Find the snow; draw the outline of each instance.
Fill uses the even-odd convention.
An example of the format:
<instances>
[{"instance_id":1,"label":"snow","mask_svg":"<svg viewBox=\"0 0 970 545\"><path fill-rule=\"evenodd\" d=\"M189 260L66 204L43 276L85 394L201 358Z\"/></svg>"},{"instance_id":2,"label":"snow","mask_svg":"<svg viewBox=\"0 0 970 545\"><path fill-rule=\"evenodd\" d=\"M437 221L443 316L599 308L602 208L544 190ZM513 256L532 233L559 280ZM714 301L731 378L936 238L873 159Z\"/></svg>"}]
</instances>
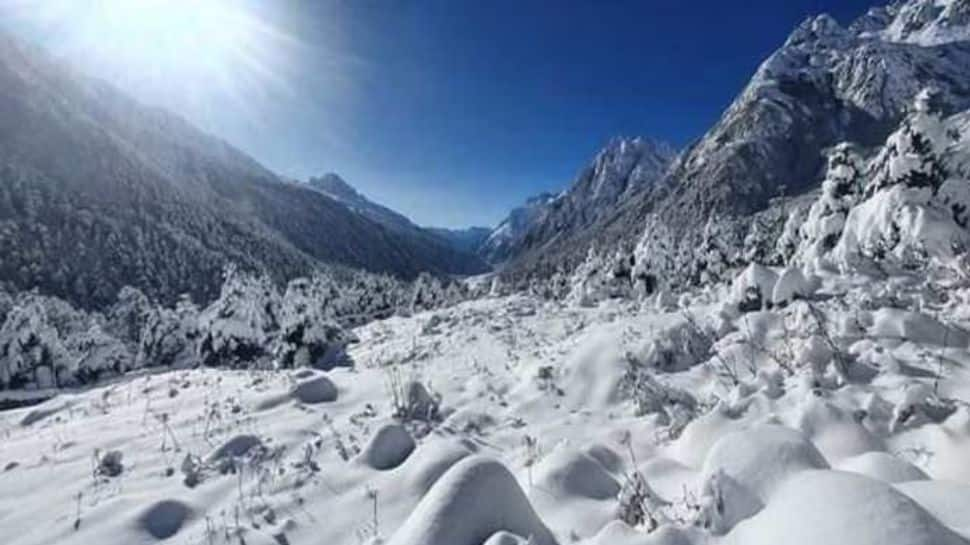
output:
<instances>
[{"instance_id":1,"label":"snow","mask_svg":"<svg viewBox=\"0 0 970 545\"><path fill-rule=\"evenodd\" d=\"M771 300L774 305L784 305L798 298L804 299L810 297L814 292L816 287L814 282L797 267L788 267L783 270L778 279L772 291Z\"/></svg>"},{"instance_id":2,"label":"snow","mask_svg":"<svg viewBox=\"0 0 970 545\"><path fill-rule=\"evenodd\" d=\"M398 424L387 424L378 429L358 457L361 462L374 469L381 470L388 470L400 466L416 448L416 443L405 427Z\"/></svg>"},{"instance_id":3,"label":"snow","mask_svg":"<svg viewBox=\"0 0 970 545\"><path fill-rule=\"evenodd\" d=\"M859 543L961 543L970 524L962 504L970 494L970 413L954 400L970 395L970 376L957 362L970 363L970 347L961 336L970 324L966 287L946 284L947 299L926 296L939 277L915 274L881 280L822 271L807 299L748 313L724 311L736 292L727 286L691 293L666 310L622 298L580 307L523 296L488 297L445 308L372 322L351 332L360 340L347 348L348 365L329 369L159 369L60 394L38 406L0 412L0 488L0 526L13 529L6 543L186 542L291 543L480 544L484 543L681 544L840 542L843 534ZM743 277L746 285L769 285L775 271L751 269ZM91 471L116 451L122 471ZM879 301L914 302L895 309ZM840 357L849 369L833 376ZM878 364L891 354L894 365Z\"/></svg>"},{"instance_id":4,"label":"snow","mask_svg":"<svg viewBox=\"0 0 970 545\"><path fill-rule=\"evenodd\" d=\"M806 545L824 543L851 543L855 545L878 545L882 544L915 545L921 544L954 545L966 543L962 538L913 501L887 484L857 475L833 471L806 471L781 484L775 497L761 513L742 523L726 537L725 545L764 545L782 543L794 545Z\"/></svg>"},{"instance_id":5,"label":"snow","mask_svg":"<svg viewBox=\"0 0 970 545\"><path fill-rule=\"evenodd\" d=\"M499 533L511 533L539 545L556 545L557 541L541 521L513 476L502 463L485 457L471 456L455 464L422 499L410 516L390 541L388 545L477 545Z\"/></svg>"},{"instance_id":6,"label":"snow","mask_svg":"<svg viewBox=\"0 0 970 545\"><path fill-rule=\"evenodd\" d=\"M857 473L889 483L898 483L928 479L927 475L917 467L886 452L873 451L865 453L843 461L839 464L838 469L845 471Z\"/></svg>"},{"instance_id":7,"label":"snow","mask_svg":"<svg viewBox=\"0 0 970 545\"><path fill-rule=\"evenodd\" d=\"M318 376L318 377L307 379L296 384L291 393L292 397L302 403L311 404L331 402L336 401L338 396L337 388L329 378L325 376Z\"/></svg>"},{"instance_id":8,"label":"snow","mask_svg":"<svg viewBox=\"0 0 970 545\"><path fill-rule=\"evenodd\" d=\"M770 268L753 263L747 267L736 277L732 286L733 301L741 305L752 305L749 310L761 309L763 304L771 300L778 278L778 274Z\"/></svg>"},{"instance_id":9,"label":"snow","mask_svg":"<svg viewBox=\"0 0 970 545\"><path fill-rule=\"evenodd\" d=\"M511 214L486 242L488 257L503 262L527 242L538 249L596 221L623 201L640 199L654 183L686 181L681 195L704 210L682 237L660 208L635 227L636 248L583 246L587 258L524 287L497 275L449 283L423 273L410 285L375 276L343 283L323 276L277 283L229 268L219 298L201 310L185 300L173 308L156 308L136 289L124 289L107 313L88 312L36 293L0 296L0 387L4 388L0 426L0 533L9 545L112 543L456 545L553 545L966 544L970 538L970 245L969 219L970 113L943 118L935 103L961 104L962 47L922 48L966 39L966 1L912 0L874 11L847 29L827 15L807 20L769 60L713 132L677 161L671 149L643 139L613 141L565 193L539 196ZM831 141L852 131L806 132L829 161L819 190L743 218L721 218L716 212L735 198L776 189L778 172L752 172L792 150L791 130L826 119L800 111L806 102L779 88L781 82L897 126L875 150ZM949 90L920 89L924 75Z\"/></svg>"},{"instance_id":10,"label":"snow","mask_svg":"<svg viewBox=\"0 0 970 545\"><path fill-rule=\"evenodd\" d=\"M827 461L809 440L800 433L784 427L772 425L762 425L729 434L721 438L711 449L703 467L703 474L710 478L723 474L766 504L770 498L774 489L783 484L786 479L796 473L810 469L820 469L829 467Z\"/></svg>"}]
</instances>

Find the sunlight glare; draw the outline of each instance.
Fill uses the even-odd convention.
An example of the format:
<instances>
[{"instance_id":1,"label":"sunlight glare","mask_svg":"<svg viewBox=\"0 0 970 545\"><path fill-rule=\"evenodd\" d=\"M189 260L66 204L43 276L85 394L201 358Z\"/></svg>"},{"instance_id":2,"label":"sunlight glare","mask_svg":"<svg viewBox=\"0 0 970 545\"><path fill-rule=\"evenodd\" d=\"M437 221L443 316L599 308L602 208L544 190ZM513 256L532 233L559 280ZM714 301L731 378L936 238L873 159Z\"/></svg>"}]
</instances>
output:
<instances>
[{"instance_id":1,"label":"sunlight glare","mask_svg":"<svg viewBox=\"0 0 970 545\"><path fill-rule=\"evenodd\" d=\"M94 0L83 2L72 0L12 0L1 10L4 18L29 27L53 53L87 71L117 85L151 103L172 107L205 119L207 112L196 111L217 104L233 108L237 115L256 115L261 102L291 95L292 64L299 53L298 41L266 20L265 13L254 9L255 4L241 0Z\"/></svg>"}]
</instances>

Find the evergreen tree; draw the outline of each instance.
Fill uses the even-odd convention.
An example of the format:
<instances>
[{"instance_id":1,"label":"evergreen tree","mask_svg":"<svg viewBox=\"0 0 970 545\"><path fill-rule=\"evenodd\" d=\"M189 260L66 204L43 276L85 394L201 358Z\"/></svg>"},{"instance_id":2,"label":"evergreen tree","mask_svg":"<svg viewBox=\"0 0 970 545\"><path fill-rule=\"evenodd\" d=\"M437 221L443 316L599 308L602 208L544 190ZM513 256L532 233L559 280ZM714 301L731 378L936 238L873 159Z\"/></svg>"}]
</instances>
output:
<instances>
[{"instance_id":1,"label":"evergreen tree","mask_svg":"<svg viewBox=\"0 0 970 545\"><path fill-rule=\"evenodd\" d=\"M827 173L822 185L822 193L812 205L805 220L799 228L798 245L793 257L799 262L809 262L826 254L834 248L840 239L849 211L861 198L864 185L864 165L858 149L850 143L841 143L829 152Z\"/></svg>"},{"instance_id":2,"label":"evergreen tree","mask_svg":"<svg viewBox=\"0 0 970 545\"><path fill-rule=\"evenodd\" d=\"M870 175L870 182L866 188L865 194L867 198L879 191L896 185L901 185L911 188L929 188L935 195L948 177L947 170L942 159L942 154L950 138L945 128L938 102L940 97L935 90L925 89L917 95L913 107L900 126L888 139L885 146L873 162Z\"/></svg>"}]
</instances>

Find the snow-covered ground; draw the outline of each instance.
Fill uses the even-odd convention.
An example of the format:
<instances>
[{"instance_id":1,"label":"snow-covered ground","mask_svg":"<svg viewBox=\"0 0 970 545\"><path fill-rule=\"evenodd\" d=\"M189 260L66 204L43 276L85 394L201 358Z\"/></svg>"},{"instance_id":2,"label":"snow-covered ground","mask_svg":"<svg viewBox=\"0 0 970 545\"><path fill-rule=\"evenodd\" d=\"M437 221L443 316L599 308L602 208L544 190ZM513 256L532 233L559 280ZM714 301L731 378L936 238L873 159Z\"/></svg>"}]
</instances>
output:
<instances>
[{"instance_id":1,"label":"snow-covered ground","mask_svg":"<svg viewBox=\"0 0 970 545\"><path fill-rule=\"evenodd\" d=\"M576 308L517 296L469 301L453 308L371 323L356 330L360 341L349 350L354 366L331 370L249 371L198 369L128 376L97 388L62 394L38 406L0 413L0 534L6 544L172 543L466 545L581 543L601 545L646 544L942 544L970 542L970 408L970 288L935 278L902 275L890 279L751 269L734 284L693 293L676 302L664 295L648 302L607 301L591 308ZM778 304L765 311L736 303L756 290L769 291Z\"/></svg>"}]
</instances>

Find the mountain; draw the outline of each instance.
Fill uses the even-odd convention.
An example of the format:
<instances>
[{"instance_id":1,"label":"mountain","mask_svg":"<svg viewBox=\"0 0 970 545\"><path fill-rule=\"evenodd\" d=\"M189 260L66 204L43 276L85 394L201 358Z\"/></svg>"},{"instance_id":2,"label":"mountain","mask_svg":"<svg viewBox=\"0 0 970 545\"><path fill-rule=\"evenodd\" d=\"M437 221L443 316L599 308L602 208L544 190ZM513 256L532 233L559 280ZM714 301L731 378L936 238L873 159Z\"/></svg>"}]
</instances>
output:
<instances>
[{"instance_id":1,"label":"mountain","mask_svg":"<svg viewBox=\"0 0 970 545\"><path fill-rule=\"evenodd\" d=\"M184 292L203 302L217 295L223 267L230 262L268 272L277 279L289 278L325 264L336 264L410 277L426 270L437 274L480 272L481 264L442 245L421 244L352 211L339 202L304 185L286 182L225 142L201 132L176 115L139 104L105 83L85 76L52 59L46 52L0 35L0 256L0 281L20 289L36 288L88 308L109 304L122 286L132 284L159 301L172 301Z\"/></svg>"},{"instance_id":2,"label":"mountain","mask_svg":"<svg viewBox=\"0 0 970 545\"><path fill-rule=\"evenodd\" d=\"M766 209L775 196L801 194L819 186L826 149L847 140L868 148L881 144L902 118L919 90L935 86L946 111L955 112L970 106L970 56L968 3L961 0L930 1L912 0L872 10L846 28L827 15L810 18L797 28L778 51L765 60L745 88L706 135L683 152L656 183L642 184L627 193L608 214L554 237L555 226L529 245L539 251L522 252L506 271L517 276L543 275L554 268L574 266L584 259L590 247L631 246L642 237L648 220L670 231L670 248L697 248L711 231L710 221L741 219L739 238L743 239L753 214ZM704 267L703 257L694 265Z\"/></svg>"},{"instance_id":3,"label":"mountain","mask_svg":"<svg viewBox=\"0 0 970 545\"><path fill-rule=\"evenodd\" d=\"M467 241L468 233L456 232L445 230L419 227L404 215L372 201L360 194L357 190L335 173L327 173L320 177L310 179L307 184L312 188L343 204L352 211L384 227L388 230L404 238L414 247L420 249L422 254L449 265L448 270L464 273L480 273L488 270L488 265L475 254L478 246ZM475 227L471 229L471 237L475 236Z\"/></svg>"},{"instance_id":4,"label":"mountain","mask_svg":"<svg viewBox=\"0 0 970 545\"><path fill-rule=\"evenodd\" d=\"M494 261L515 260L530 252L541 252L544 247L559 240L567 240L574 234L609 216L616 206L642 190L651 186L662 177L675 157L675 150L667 144L648 138L618 138L611 141L579 175L569 188L555 198L545 195L531 201L524 207L513 212L509 219L499 226L491 239L487 258Z\"/></svg>"},{"instance_id":5,"label":"mountain","mask_svg":"<svg viewBox=\"0 0 970 545\"><path fill-rule=\"evenodd\" d=\"M484 227L470 227L462 229L453 229L428 227L427 230L456 249L463 252L474 255L478 255L479 251L482 246L492 233L492 229Z\"/></svg>"},{"instance_id":6,"label":"mountain","mask_svg":"<svg viewBox=\"0 0 970 545\"><path fill-rule=\"evenodd\" d=\"M523 205L512 210L509 214L487 237L478 250L479 254L490 263L497 264L506 261L512 254L515 248L520 244L522 239L537 222L540 217L545 213L547 206L557 197L547 192L528 199Z\"/></svg>"},{"instance_id":7,"label":"mountain","mask_svg":"<svg viewBox=\"0 0 970 545\"><path fill-rule=\"evenodd\" d=\"M376 203L366 198L338 175L334 173L327 173L319 177L309 179L308 185L313 188L340 202L355 212L392 230L408 230L416 227L407 217L384 206Z\"/></svg>"}]
</instances>

